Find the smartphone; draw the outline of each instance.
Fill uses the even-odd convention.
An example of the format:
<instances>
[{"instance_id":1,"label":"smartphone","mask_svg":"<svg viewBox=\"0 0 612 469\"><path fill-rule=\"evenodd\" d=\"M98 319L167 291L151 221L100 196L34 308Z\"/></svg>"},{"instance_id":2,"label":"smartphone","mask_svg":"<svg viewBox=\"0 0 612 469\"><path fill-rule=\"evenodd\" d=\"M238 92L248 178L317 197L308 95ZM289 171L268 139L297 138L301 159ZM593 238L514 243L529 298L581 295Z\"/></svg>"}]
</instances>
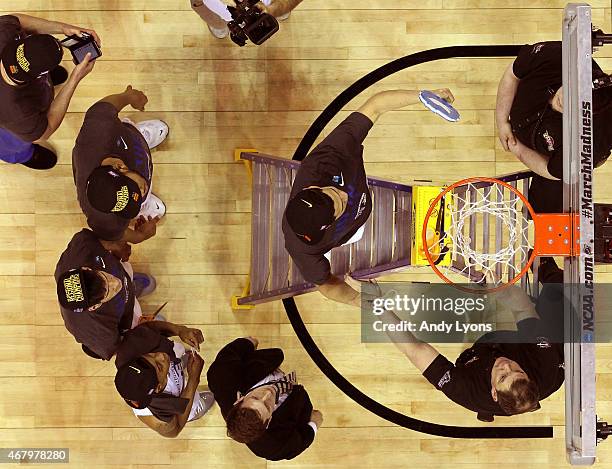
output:
<instances>
[{"instance_id":1,"label":"smartphone","mask_svg":"<svg viewBox=\"0 0 612 469\"><path fill-rule=\"evenodd\" d=\"M101 50L91 35L84 33L83 32L82 37L74 35L68 37L61 41L62 46L69 49L73 57L73 62L77 65L84 61L87 53L91 53L91 60L93 61L102 56Z\"/></svg>"}]
</instances>

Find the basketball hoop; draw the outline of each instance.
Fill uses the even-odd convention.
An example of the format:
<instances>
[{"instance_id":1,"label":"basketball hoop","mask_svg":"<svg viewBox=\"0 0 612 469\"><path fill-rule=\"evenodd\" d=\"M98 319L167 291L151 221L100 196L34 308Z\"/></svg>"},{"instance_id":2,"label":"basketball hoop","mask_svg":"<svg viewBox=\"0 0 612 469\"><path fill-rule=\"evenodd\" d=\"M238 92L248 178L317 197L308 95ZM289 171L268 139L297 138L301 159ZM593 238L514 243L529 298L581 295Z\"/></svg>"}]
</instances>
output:
<instances>
[{"instance_id":1,"label":"basketball hoop","mask_svg":"<svg viewBox=\"0 0 612 469\"><path fill-rule=\"evenodd\" d=\"M463 179L447 187L431 202L423 223L422 242L425 256L435 273L446 282L466 291L484 293L499 290L516 282L527 273L537 254L533 243L530 239L530 230L535 224L530 220L536 220L536 215L525 196L513 186L498 179L483 177ZM450 214L451 221L450 226L444 226L445 212ZM472 288L457 284L462 280L478 286ZM432 217L436 219L436 224L429 224ZM531 238L535 239L535 229L533 229ZM489 231L493 226L493 237ZM451 258L442 262L447 255Z\"/></svg>"}]
</instances>

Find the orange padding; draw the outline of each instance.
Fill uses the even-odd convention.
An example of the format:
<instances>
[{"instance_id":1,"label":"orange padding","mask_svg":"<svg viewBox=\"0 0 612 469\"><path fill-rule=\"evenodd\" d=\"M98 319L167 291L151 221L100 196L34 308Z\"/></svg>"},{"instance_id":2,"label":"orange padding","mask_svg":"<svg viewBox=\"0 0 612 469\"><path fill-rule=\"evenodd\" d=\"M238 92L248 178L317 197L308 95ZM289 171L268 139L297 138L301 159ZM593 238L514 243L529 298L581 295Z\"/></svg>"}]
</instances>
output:
<instances>
[{"instance_id":1,"label":"orange padding","mask_svg":"<svg viewBox=\"0 0 612 469\"><path fill-rule=\"evenodd\" d=\"M534 248L536 256L575 256L580 254L580 220L578 214L536 214L534 221L535 227L535 244Z\"/></svg>"}]
</instances>

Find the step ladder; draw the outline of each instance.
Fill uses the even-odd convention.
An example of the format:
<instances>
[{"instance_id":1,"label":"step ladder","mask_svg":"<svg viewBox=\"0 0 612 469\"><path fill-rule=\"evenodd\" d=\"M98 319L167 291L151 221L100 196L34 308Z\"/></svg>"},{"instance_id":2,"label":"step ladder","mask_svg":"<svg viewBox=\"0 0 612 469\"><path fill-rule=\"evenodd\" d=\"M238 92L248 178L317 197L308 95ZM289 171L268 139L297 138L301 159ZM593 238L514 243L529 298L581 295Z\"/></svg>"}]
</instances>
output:
<instances>
[{"instance_id":1,"label":"step ladder","mask_svg":"<svg viewBox=\"0 0 612 469\"><path fill-rule=\"evenodd\" d=\"M252 192L251 237L251 256L249 277L243 293L232 298L232 309L248 309L258 304L303 294L316 290L316 285L305 280L285 249L282 228L282 217L289 198L293 181L300 166L299 161L259 153L255 150L238 149L235 154L235 159L244 163L250 176ZM332 275L341 276L350 273L353 278L360 280L371 279L410 268L411 264L412 200L412 186L368 176L367 181L371 193L373 206L372 213L365 225L364 235L358 242L332 249L330 262ZM469 236L474 241L481 235L487 246L490 241L489 230L494 229L493 243L498 251L502 241L497 220L491 227L487 216L482 229L470 223ZM525 171L498 177L503 181L520 190L526 197L532 173ZM521 280L521 285L531 296L537 296L537 258L534 264L533 282L525 275ZM476 277L463 271L463 266L454 258L452 269L473 281ZM484 182L471 191L486 191L491 184ZM466 189L459 186L454 192L465 197ZM516 259L517 263L524 267L525 259ZM508 190L508 197L517 196Z\"/></svg>"},{"instance_id":2,"label":"step ladder","mask_svg":"<svg viewBox=\"0 0 612 469\"><path fill-rule=\"evenodd\" d=\"M305 281L299 270L293 263L284 246L284 237L282 231L282 218L300 162L259 153L252 150L236 150L236 159L244 161L251 176L252 191L251 260L249 280L243 294L232 298L233 309L240 309L262 303L307 293L316 290L316 285ZM330 262L332 275L342 276L350 272L353 278L366 280L410 267L411 244L410 240L411 222L412 187L382 179L367 177L372 198L373 208L372 213L365 225L364 234L358 242L332 249Z\"/></svg>"}]
</instances>

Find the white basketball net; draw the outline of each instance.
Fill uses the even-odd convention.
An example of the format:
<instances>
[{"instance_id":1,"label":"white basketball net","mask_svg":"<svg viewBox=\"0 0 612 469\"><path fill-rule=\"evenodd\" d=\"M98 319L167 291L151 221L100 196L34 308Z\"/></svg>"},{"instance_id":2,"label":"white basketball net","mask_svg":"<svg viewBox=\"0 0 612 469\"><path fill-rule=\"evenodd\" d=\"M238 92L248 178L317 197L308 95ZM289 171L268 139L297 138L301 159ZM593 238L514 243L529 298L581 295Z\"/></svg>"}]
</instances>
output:
<instances>
[{"instance_id":1,"label":"white basketball net","mask_svg":"<svg viewBox=\"0 0 612 469\"><path fill-rule=\"evenodd\" d=\"M519 275L528 260L528 250L533 247L529 239L529 230L531 223L527 218L527 208L518 195L500 183L470 183L455 188L452 196L446 195L445 208L451 215L451 226L445 227L445 233L441 235L438 250L446 246L452 255L451 266L437 266L445 275L453 273L466 277L472 282L482 283L486 279L487 285L500 285L510 281ZM487 223L488 218L488 236L485 231Z\"/></svg>"}]
</instances>

